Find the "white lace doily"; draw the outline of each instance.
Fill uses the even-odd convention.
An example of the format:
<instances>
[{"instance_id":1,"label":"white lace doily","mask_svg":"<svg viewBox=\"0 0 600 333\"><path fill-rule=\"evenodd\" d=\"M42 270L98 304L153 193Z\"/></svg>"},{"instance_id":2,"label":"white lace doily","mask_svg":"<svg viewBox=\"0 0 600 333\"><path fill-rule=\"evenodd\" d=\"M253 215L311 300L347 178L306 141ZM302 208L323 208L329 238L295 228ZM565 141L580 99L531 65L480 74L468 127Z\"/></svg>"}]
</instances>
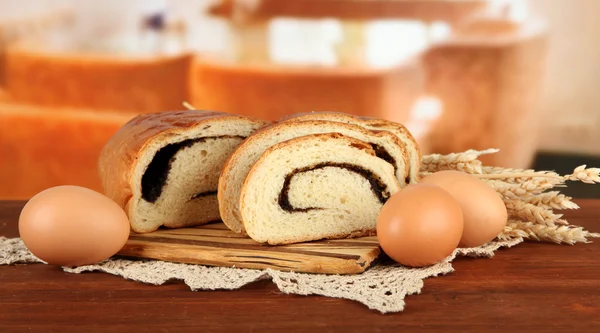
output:
<instances>
[{"instance_id":1,"label":"white lace doily","mask_svg":"<svg viewBox=\"0 0 600 333\"><path fill-rule=\"evenodd\" d=\"M110 259L99 264L71 268L63 267L64 272L79 273L94 271L100 271L147 284L160 285L174 279L181 280L193 290L237 289L258 280L271 279L282 293L304 295L319 295L357 301L372 309L385 313L402 311L405 305L404 298L408 295L420 293L425 278L446 274L454 270L450 262L457 256L490 257L501 247L511 247L522 242L521 237L510 241L494 242L476 248L458 249L450 256L438 264L424 268L408 268L395 264L379 264L359 275L331 275L283 272L271 269L261 270L220 267L211 267L199 265L173 263L153 260L138 260ZM0 265L23 263L44 263L39 259L31 254L19 238L8 238L0 237Z\"/></svg>"}]
</instances>

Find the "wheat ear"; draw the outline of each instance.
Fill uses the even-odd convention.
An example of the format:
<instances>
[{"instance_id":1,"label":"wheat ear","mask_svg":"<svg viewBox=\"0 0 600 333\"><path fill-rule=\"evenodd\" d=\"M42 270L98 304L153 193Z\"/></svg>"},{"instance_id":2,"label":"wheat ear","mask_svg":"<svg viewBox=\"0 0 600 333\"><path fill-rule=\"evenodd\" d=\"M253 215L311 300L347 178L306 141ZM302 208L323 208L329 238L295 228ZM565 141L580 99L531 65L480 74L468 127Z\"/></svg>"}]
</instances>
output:
<instances>
[{"instance_id":1,"label":"wheat ear","mask_svg":"<svg viewBox=\"0 0 600 333\"><path fill-rule=\"evenodd\" d=\"M508 225L507 224L504 228L503 232L500 233L496 238L501 241L505 241L517 238L527 238L529 235L526 231L518 229L516 229Z\"/></svg>"},{"instance_id":2,"label":"wheat ear","mask_svg":"<svg viewBox=\"0 0 600 333\"><path fill-rule=\"evenodd\" d=\"M519 200L522 202L531 204L542 208L551 209L556 209L560 210L565 209L579 209L579 206L573 202L571 197L566 196L558 191L551 191L543 193L534 195L526 196L519 198L504 198L505 202L510 201Z\"/></svg>"},{"instance_id":3,"label":"wheat ear","mask_svg":"<svg viewBox=\"0 0 600 333\"><path fill-rule=\"evenodd\" d=\"M559 185L554 182L550 182L543 178L534 178L534 179L521 183L517 184L513 184L498 180L491 180L483 179L491 186L500 194L507 197L519 198L523 196L526 196L539 194L547 190Z\"/></svg>"},{"instance_id":4,"label":"wheat ear","mask_svg":"<svg viewBox=\"0 0 600 333\"><path fill-rule=\"evenodd\" d=\"M561 214L556 214L550 209L543 208L527 203L516 201L512 201L508 202L505 202L509 217L516 218L549 226L555 226L556 224L563 225L568 225L568 221L560 219L564 216Z\"/></svg>"},{"instance_id":5,"label":"wheat ear","mask_svg":"<svg viewBox=\"0 0 600 333\"><path fill-rule=\"evenodd\" d=\"M497 149L488 149L483 151L469 150L459 153L453 153L445 155L437 154L424 155L422 159L421 171L428 172L433 172L445 170L456 170L474 174L482 174L482 163L478 159L480 155L496 153L500 150Z\"/></svg>"},{"instance_id":6,"label":"wheat ear","mask_svg":"<svg viewBox=\"0 0 600 333\"><path fill-rule=\"evenodd\" d=\"M507 226L513 230L520 230L526 232L527 236L525 238L538 240L539 241L551 242L559 244L568 244L572 245L578 242L589 243L588 238L600 238L600 233L591 233L583 229L583 227L571 226L549 226L528 222L513 220L509 220Z\"/></svg>"},{"instance_id":7,"label":"wheat ear","mask_svg":"<svg viewBox=\"0 0 600 333\"><path fill-rule=\"evenodd\" d=\"M586 165L582 165L577 167L572 174L564 176L565 180L575 181L579 181L590 184L600 183L600 168L592 168L586 169Z\"/></svg>"},{"instance_id":8,"label":"wheat ear","mask_svg":"<svg viewBox=\"0 0 600 333\"><path fill-rule=\"evenodd\" d=\"M554 182L557 184L563 182L565 178L554 172L548 171L541 171L517 169L508 169L493 167L482 167L482 174L474 175L479 178L484 179L501 180L508 183L517 184L529 181L538 178L546 179L549 182Z\"/></svg>"},{"instance_id":9,"label":"wheat ear","mask_svg":"<svg viewBox=\"0 0 600 333\"><path fill-rule=\"evenodd\" d=\"M532 180L538 177L548 179L549 182L553 182L560 183L564 181L579 181L590 184L600 183L600 168L586 168L586 165L580 165L569 175L561 176L555 172L549 171L537 171L529 169L513 169L497 167L481 167L482 173L475 176L484 179L502 180L508 183L520 183Z\"/></svg>"}]
</instances>

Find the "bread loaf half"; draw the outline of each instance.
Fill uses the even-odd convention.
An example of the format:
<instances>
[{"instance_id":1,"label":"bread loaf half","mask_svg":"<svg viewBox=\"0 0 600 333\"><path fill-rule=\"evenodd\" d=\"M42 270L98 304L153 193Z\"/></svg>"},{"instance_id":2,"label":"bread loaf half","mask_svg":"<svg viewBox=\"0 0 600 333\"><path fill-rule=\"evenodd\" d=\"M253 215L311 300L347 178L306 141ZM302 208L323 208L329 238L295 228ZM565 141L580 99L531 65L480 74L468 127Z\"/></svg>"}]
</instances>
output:
<instances>
[{"instance_id":1,"label":"bread loaf half","mask_svg":"<svg viewBox=\"0 0 600 333\"><path fill-rule=\"evenodd\" d=\"M408 156L404 146L395 135L387 131L375 132L356 125L330 121L316 120L299 121L276 124L263 128L252 135L239 146L228 159L223 168L219 181L218 194L220 214L223 221L230 229L238 233L245 233L244 227L240 214L240 196L242 185L252 166L261 156L270 147L284 141L299 137L313 134L332 133L339 133L360 140L371 147L375 153L375 156L391 166L400 186L404 186L408 168Z\"/></svg>"},{"instance_id":2,"label":"bread loaf half","mask_svg":"<svg viewBox=\"0 0 600 333\"><path fill-rule=\"evenodd\" d=\"M123 125L136 116L137 114L104 110L53 108L0 101L0 200L28 200L44 189L65 184L81 186L101 192L102 188L97 169L98 158L105 144Z\"/></svg>"},{"instance_id":3,"label":"bread loaf half","mask_svg":"<svg viewBox=\"0 0 600 333\"><path fill-rule=\"evenodd\" d=\"M359 117L344 113L324 111L325 112L315 112L296 114L282 118L279 122L295 121L318 120L327 120L358 125L370 130L381 131L387 131L392 133L398 137L402 143L406 146L409 159L409 167L408 176L405 182L409 184L418 182L422 156L418 144L408 129L402 124L375 118Z\"/></svg>"},{"instance_id":4,"label":"bread loaf half","mask_svg":"<svg viewBox=\"0 0 600 333\"><path fill-rule=\"evenodd\" d=\"M362 141L336 133L303 136L277 144L268 149L252 167L242 187L240 198L240 207L242 220L249 236L256 241L273 245L295 243L323 239L332 239L372 235L375 231L377 217L382 206L390 196L400 189L393 166L377 156L371 145Z\"/></svg>"},{"instance_id":5,"label":"bread loaf half","mask_svg":"<svg viewBox=\"0 0 600 333\"><path fill-rule=\"evenodd\" d=\"M216 193L219 174L224 162L230 154L246 137L265 124L264 122L230 114L202 111L176 111L141 115L134 118L118 130L104 146L99 159L99 173L105 194L124 208L129 217L132 230L139 233L151 232L162 226L174 228L198 225L220 219Z\"/></svg>"}]
</instances>

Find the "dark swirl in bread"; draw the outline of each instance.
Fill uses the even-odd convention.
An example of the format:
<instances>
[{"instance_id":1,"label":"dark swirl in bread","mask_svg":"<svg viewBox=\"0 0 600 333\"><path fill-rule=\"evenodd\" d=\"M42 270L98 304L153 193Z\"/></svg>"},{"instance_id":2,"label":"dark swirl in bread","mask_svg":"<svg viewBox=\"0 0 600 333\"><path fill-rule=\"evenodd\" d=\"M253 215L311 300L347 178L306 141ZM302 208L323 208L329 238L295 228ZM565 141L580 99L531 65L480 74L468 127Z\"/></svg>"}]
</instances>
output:
<instances>
[{"instance_id":1,"label":"dark swirl in bread","mask_svg":"<svg viewBox=\"0 0 600 333\"><path fill-rule=\"evenodd\" d=\"M340 163L324 162L315 165L297 169L286 175L284 183L278 199L279 206L284 210L290 212L305 212L314 209L321 209L317 207L296 208L291 205L289 201L289 195L290 185L295 175L306 172L329 167L341 168L357 174L368 180L371 188L371 190L382 204L386 202L390 195L386 185L371 171L360 166L347 163Z\"/></svg>"},{"instance_id":2,"label":"dark swirl in bread","mask_svg":"<svg viewBox=\"0 0 600 333\"><path fill-rule=\"evenodd\" d=\"M189 110L145 114L138 116L127 123L108 141L101 153L99 161L99 172L105 194L119 204L127 213L133 231L140 233L153 231L162 226L173 228L199 225L220 219L216 194L219 174L226 159L244 138L267 123L240 116L216 112Z\"/></svg>"},{"instance_id":3,"label":"dark swirl in bread","mask_svg":"<svg viewBox=\"0 0 600 333\"><path fill-rule=\"evenodd\" d=\"M246 231L250 237L259 242L275 245L326 239L342 238L374 234L379 210L389 197L400 189L400 184L395 174L392 165L378 157L368 143L336 133L308 135L285 141L275 145L266 150L252 167L245 180L240 194L240 213Z\"/></svg>"},{"instance_id":4,"label":"dark swirl in bread","mask_svg":"<svg viewBox=\"0 0 600 333\"><path fill-rule=\"evenodd\" d=\"M250 136L237 148L224 165L219 181L218 197L221 217L224 223L232 230L239 233L246 233L240 214L240 193L245 179L253 164L260 158L262 153L272 146L285 141L307 135L329 133L337 133L360 140L362 146L367 144L377 158L391 167L400 185L405 186L405 179L408 175L408 155L405 147L395 134L385 131L371 131L361 126L339 122L320 120L311 120L280 123L265 127Z\"/></svg>"}]
</instances>

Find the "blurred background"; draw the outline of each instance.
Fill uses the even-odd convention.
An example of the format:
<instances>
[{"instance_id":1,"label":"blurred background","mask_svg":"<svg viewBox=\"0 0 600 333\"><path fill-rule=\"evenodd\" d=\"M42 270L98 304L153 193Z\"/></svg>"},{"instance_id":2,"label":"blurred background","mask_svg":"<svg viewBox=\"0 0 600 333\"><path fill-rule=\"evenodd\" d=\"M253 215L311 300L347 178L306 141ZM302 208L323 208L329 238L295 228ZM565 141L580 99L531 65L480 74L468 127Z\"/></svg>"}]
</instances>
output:
<instances>
[{"instance_id":1,"label":"blurred background","mask_svg":"<svg viewBox=\"0 0 600 333\"><path fill-rule=\"evenodd\" d=\"M48 187L64 184L75 184L101 191L96 166L101 147L120 126L137 114L180 109L185 100L198 109L216 110L275 120L292 113L314 111L340 111L357 115L383 118L404 123L416 137L424 154L460 152L469 149L500 148L500 153L484 157L485 164L516 168L533 168L569 173L578 165L600 166L600 62L599 0L273 0L0 0L0 199L26 199ZM572 186L563 192L574 197L600 197L600 191L592 186Z\"/></svg>"}]
</instances>

